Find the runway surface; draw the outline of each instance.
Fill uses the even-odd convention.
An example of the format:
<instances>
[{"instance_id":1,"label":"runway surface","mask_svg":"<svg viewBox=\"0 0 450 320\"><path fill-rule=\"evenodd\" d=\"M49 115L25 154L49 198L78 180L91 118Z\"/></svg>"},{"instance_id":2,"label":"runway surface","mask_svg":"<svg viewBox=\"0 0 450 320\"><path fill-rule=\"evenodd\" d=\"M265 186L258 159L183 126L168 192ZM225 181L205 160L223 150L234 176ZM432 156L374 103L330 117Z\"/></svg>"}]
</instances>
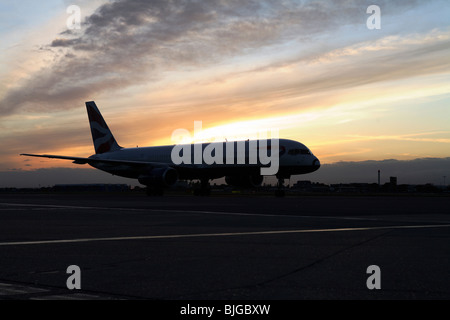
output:
<instances>
[{"instance_id":1,"label":"runway surface","mask_svg":"<svg viewBox=\"0 0 450 320\"><path fill-rule=\"evenodd\" d=\"M240 300L353 299L450 299L450 197L378 197L321 196L276 198L269 196L213 196L209 197L171 196L149 198L140 194L0 194L0 299L73 299ZM66 282L72 274L66 272L70 265L79 266L81 290L68 290ZM379 282L381 289L368 289L367 280ZM379 266L379 274L367 273L368 266Z\"/></svg>"}]
</instances>

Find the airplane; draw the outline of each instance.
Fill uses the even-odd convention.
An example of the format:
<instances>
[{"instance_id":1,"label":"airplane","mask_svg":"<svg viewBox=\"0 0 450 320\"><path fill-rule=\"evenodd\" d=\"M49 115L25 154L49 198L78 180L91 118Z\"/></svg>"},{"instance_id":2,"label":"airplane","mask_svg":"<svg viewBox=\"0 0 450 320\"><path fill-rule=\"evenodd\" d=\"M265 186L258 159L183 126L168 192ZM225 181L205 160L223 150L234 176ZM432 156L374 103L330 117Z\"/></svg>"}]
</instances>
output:
<instances>
[{"instance_id":1,"label":"airplane","mask_svg":"<svg viewBox=\"0 0 450 320\"><path fill-rule=\"evenodd\" d=\"M86 105L95 152L96 153L86 158L69 156L24 153L20 156L41 157L55 159L72 160L74 164L88 164L97 169L122 177L137 179L139 183L147 187L147 195L163 195L164 189L173 186L180 180L200 180L200 188L194 190L194 195L209 195L210 189L208 181L225 177L226 184L237 187L257 187L261 185L265 175L263 169L267 173L271 167L277 166L270 175L275 175L279 181L276 196L284 196L283 183L293 175L304 174L314 172L320 168L320 161L303 143L286 139L265 139L212 143L203 143L179 145L128 148L120 147L93 100L86 103ZM257 151L261 154L258 160ZM238 150L236 154L229 152Z\"/></svg>"}]
</instances>

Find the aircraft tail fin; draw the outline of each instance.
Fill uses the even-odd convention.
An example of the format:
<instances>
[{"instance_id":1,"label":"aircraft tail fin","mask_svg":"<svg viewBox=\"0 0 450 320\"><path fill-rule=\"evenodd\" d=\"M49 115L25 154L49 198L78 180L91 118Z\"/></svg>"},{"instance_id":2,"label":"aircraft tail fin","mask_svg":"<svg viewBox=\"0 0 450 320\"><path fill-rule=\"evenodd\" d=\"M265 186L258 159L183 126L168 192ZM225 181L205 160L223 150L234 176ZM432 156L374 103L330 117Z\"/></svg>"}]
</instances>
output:
<instances>
[{"instance_id":1,"label":"aircraft tail fin","mask_svg":"<svg viewBox=\"0 0 450 320\"><path fill-rule=\"evenodd\" d=\"M96 105L94 101L89 101L91 102L86 102L86 106L93 140L95 150L96 154L99 154L122 149L118 144L110 130Z\"/></svg>"}]
</instances>

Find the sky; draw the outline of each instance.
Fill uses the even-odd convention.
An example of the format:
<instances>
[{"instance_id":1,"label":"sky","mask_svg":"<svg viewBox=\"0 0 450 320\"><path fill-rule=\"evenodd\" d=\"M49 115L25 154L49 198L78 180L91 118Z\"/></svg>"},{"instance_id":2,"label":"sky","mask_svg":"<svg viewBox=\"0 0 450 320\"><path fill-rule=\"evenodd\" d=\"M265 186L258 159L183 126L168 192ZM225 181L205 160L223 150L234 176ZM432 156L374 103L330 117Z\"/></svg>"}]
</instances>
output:
<instances>
[{"instance_id":1,"label":"sky","mask_svg":"<svg viewBox=\"0 0 450 320\"><path fill-rule=\"evenodd\" d=\"M213 0L203 1L157 0L151 1L129 0L107 1L68 0L24 1L0 0L0 172L10 173L62 167L71 168L78 167L69 161L20 157L19 153L40 153L86 157L94 153L84 102L95 100L120 145L126 147L173 144L172 133L179 128L194 132L194 121L202 121L202 141L244 139L263 130L278 129L280 137L303 142L325 165L343 162L381 161L389 159L404 161L417 159L450 157L450 6L447 0L363 0L315 1ZM368 28L373 12L366 13L371 4L380 7L380 29ZM74 25L76 12L67 9L75 5L79 10L80 24ZM450 176L449 168L443 166L440 175Z\"/></svg>"}]
</instances>

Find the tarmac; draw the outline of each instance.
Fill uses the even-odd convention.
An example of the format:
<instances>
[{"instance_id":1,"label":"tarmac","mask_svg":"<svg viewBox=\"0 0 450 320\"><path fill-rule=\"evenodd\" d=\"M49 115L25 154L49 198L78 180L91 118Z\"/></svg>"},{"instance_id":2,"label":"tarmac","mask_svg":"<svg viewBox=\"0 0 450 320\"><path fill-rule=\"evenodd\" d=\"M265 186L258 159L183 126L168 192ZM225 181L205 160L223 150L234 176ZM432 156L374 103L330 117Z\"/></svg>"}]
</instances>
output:
<instances>
[{"instance_id":1,"label":"tarmac","mask_svg":"<svg viewBox=\"0 0 450 320\"><path fill-rule=\"evenodd\" d=\"M170 195L162 197L147 197L142 194L89 194L85 193L51 194L0 194L0 299L27 300L114 300L118 299L173 300L240 300L265 301L269 300L414 299L450 299L450 197L414 196L334 196L330 195L277 197L269 196L236 195L201 197L186 195ZM72 265L79 266L79 273L67 272ZM81 289L69 289L69 283L78 283Z\"/></svg>"}]
</instances>

